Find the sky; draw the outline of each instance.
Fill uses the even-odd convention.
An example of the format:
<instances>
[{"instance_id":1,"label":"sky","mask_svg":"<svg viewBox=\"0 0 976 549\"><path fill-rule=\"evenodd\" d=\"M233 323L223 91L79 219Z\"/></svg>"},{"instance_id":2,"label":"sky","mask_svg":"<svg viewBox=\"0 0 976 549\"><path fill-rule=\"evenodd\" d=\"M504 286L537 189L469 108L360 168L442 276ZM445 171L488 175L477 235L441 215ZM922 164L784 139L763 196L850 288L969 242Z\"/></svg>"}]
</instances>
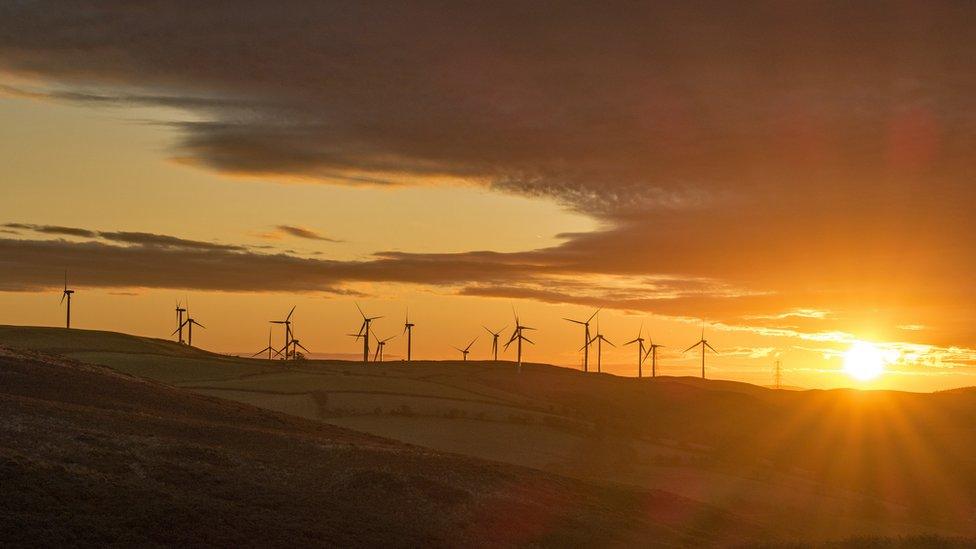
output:
<instances>
[{"instance_id":1,"label":"sky","mask_svg":"<svg viewBox=\"0 0 976 549\"><path fill-rule=\"evenodd\" d=\"M525 359L579 368L583 331L562 319L587 317L600 307L600 330L618 347L604 347L603 369L622 375L636 375L636 349L622 344L641 333L659 343L661 374L696 375L700 357L682 351L704 335L719 353L708 357L708 376L770 385L773 365L780 360L786 385L818 388L855 387L929 391L976 384L975 187L976 145L976 46L970 32L976 6L962 2L794 2L614 4L501 2L474 6L427 2L393 5L369 2L21 2L0 7L0 323L57 326L65 314L58 302L66 267L74 290L73 326L167 337L175 327L174 303L186 300L205 330L195 332L195 344L219 352L244 353L266 346L268 323L296 306L296 332L313 354L353 356L360 307L379 316L377 336L399 335L409 307L416 358L450 358L477 335L471 358L487 358L491 339L483 327L511 329L513 307L535 331ZM843 373L845 352L867 341L884 357L885 374L863 382ZM388 360L404 356L401 336L387 346Z\"/></svg>"}]
</instances>

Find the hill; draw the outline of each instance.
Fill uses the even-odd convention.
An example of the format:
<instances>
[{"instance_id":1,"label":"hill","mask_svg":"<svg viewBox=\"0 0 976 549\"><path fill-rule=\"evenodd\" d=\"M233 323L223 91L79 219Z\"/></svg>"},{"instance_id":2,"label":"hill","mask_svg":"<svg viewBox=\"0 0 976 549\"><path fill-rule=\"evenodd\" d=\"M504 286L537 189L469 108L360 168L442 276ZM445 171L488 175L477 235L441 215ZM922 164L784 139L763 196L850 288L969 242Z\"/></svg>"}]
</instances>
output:
<instances>
[{"instance_id":1,"label":"hill","mask_svg":"<svg viewBox=\"0 0 976 549\"><path fill-rule=\"evenodd\" d=\"M7 545L151 545L290 546L303 545L368 546L491 546L517 544L572 546L600 544L655 545L726 543L742 539L753 527L723 512L666 493L589 483L532 470L439 453L340 428L191 393L72 361L0 348L0 539Z\"/></svg>"},{"instance_id":2,"label":"hill","mask_svg":"<svg viewBox=\"0 0 976 549\"><path fill-rule=\"evenodd\" d=\"M953 392L930 394L848 391L778 391L741 383L684 378L631 379L529 363L518 376L510 362L427 362L370 364L336 361L283 362L232 358L197 351L169 342L114 334L126 347L77 342L88 336L43 330L48 347L71 357L200 393L443 451L529 467L591 482L622 484L641 489L661 490L726 510L763 527L767 539L827 540L855 536L934 534L976 536L976 436L970 424L976 410L976 392ZM0 328L0 344L24 344L11 340L30 328ZM158 355L145 349L159 345Z\"/></svg>"}]
</instances>

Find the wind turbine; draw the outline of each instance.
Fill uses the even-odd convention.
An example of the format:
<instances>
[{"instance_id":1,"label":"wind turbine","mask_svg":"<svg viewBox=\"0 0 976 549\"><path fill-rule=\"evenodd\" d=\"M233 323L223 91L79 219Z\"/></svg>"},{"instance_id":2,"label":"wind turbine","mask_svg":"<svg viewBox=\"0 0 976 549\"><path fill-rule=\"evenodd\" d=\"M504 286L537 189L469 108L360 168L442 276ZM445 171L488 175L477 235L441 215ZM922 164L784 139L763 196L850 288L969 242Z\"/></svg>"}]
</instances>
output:
<instances>
[{"instance_id":1,"label":"wind turbine","mask_svg":"<svg viewBox=\"0 0 976 549\"><path fill-rule=\"evenodd\" d=\"M597 329L597 335L592 338L584 347L581 351L591 344L596 342L597 346L597 357L598 373L602 373L602 343L605 342L613 347L617 347L613 343L606 339L600 332L598 324Z\"/></svg>"},{"instance_id":2,"label":"wind turbine","mask_svg":"<svg viewBox=\"0 0 976 549\"><path fill-rule=\"evenodd\" d=\"M272 353L281 354L273 348L272 343L272 330L273 329L269 328L269 333L268 346L265 348L253 354L252 357L255 357L265 352L269 353L268 354L268 360L272 360Z\"/></svg>"},{"instance_id":3,"label":"wind turbine","mask_svg":"<svg viewBox=\"0 0 976 549\"><path fill-rule=\"evenodd\" d=\"M714 353L719 354L716 350L712 348L704 337L704 323L703 325L700 340L693 345L683 351L683 352L687 352L701 345L701 375L702 379L705 379L705 354L706 348Z\"/></svg>"},{"instance_id":4,"label":"wind turbine","mask_svg":"<svg viewBox=\"0 0 976 549\"><path fill-rule=\"evenodd\" d=\"M287 359L289 355L289 349L292 336L291 321L291 317L297 305L292 307L292 308L284 320L273 320L268 322L275 324L282 324L285 328L285 342L282 349L284 353L284 358Z\"/></svg>"},{"instance_id":5,"label":"wind turbine","mask_svg":"<svg viewBox=\"0 0 976 549\"><path fill-rule=\"evenodd\" d=\"M176 335L177 332L181 330L183 326L187 326L188 330L188 345L192 347L192 330L194 325L198 326L202 328L206 329L206 327L198 322L194 319L188 315L187 317L181 325L172 335Z\"/></svg>"},{"instance_id":6,"label":"wind turbine","mask_svg":"<svg viewBox=\"0 0 976 549\"><path fill-rule=\"evenodd\" d=\"M642 365L648 356L645 353L644 339L642 336L642 332L643 324L641 324L638 334L636 338L624 344L624 346L630 345L638 342L638 378L642 378Z\"/></svg>"},{"instance_id":7,"label":"wind turbine","mask_svg":"<svg viewBox=\"0 0 976 549\"><path fill-rule=\"evenodd\" d=\"M405 317L404 332L407 336L407 362L410 362L412 359L412 329L416 324L409 322L409 311L407 310Z\"/></svg>"},{"instance_id":8,"label":"wind turbine","mask_svg":"<svg viewBox=\"0 0 976 549\"><path fill-rule=\"evenodd\" d=\"M383 318L382 316L368 317L366 315L357 303L356 306L362 317L363 321L358 332L354 337L363 339L363 361L364 365L368 363L369 359L369 339L371 322L377 319Z\"/></svg>"},{"instance_id":9,"label":"wind turbine","mask_svg":"<svg viewBox=\"0 0 976 549\"><path fill-rule=\"evenodd\" d=\"M477 341L478 337L476 337L463 349L457 347L453 347L457 350L462 353L462 361L466 361L472 345Z\"/></svg>"},{"instance_id":10,"label":"wind turbine","mask_svg":"<svg viewBox=\"0 0 976 549\"><path fill-rule=\"evenodd\" d=\"M67 269L65 269L64 282L64 287L60 302L62 305L67 298L66 319L66 328L70 330L71 324L71 297L75 290L68 289L67 284Z\"/></svg>"},{"instance_id":11,"label":"wind turbine","mask_svg":"<svg viewBox=\"0 0 976 549\"><path fill-rule=\"evenodd\" d=\"M652 340L644 357L646 361L648 354L651 358L652 366L652 378L656 376L656 359L657 349L665 346L658 344L654 344Z\"/></svg>"},{"instance_id":12,"label":"wind turbine","mask_svg":"<svg viewBox=\"0 0 976 549\"><path fill-rule=\"evenodd\" d=\"M383 362L384 356L384 349L386 342L396 337L395 335L381 340L373 331L373 337L376 338L377 347L374 355L373 362Z\"/></svg>"},{"instance_id":13,"label":"wind turbine","mask_svg":"<svg viewBox=\"0 0 976 549\"><path fill-rule=\"evenodd\" d=\"M588 371L588 360L590 336L589 324L600 311L598 308L586 321L582 321L568 318L564 318L564 320L584 326L584 345L582 349L584 353L583 368L584 373Z\"/></svg>"},{"instance_id":14,"label":"wind turbine","mask_svg":"<svg viewBox=\"0 0 976 549\"><path fill-rule=\"evenodd\" d=\"M182 331L182 327L184 314L187 310L187 309L183 307L181 302L177 300L175 311L176 311L177 321L178 328L177 329L179 335L178 340L180 344L184 343Z\"/></svg>"},{"instance_id":15,"label":"wind turbine","mask_svg":"<svg viewBox=\"0 0 976 549\"><path fill-rule=\"evenodd\" d=\"M307 353L311 352L301 344L299 339L295 338L291 338L291 344L292 348L291 355L293 360L297 360L297 349L300 348Z\"/></svg>"},{"instance_id":16,"label":"wind turbine","mask_svg":"<svg viewBox=\"0 0 976 549\"><path fill-rule=\"evenodd\" d=\"M506 351L512 342L517 342L517 372L520 373L522 364L522 342L524 341L534 345L534 343L522 334L524 330L534 330L534 328L522 325L521 324L517 313L513 307L513 312L515 320L515 327L511 337L504 347Z\"/></svg>"},{"instance_id":17,"label":"wind turbine","mask_svg":"<svg viewBox=\"0 0 976 549\"><path fill-rule=\"evenodd\" d=\"M504 327L496 332L491 331L491 330L484 326L483 327L488 333L492 335L492 347L493 359L496 363L498 360L498 341L501 334L505 327Z\"/></svg>"}]
</instances>

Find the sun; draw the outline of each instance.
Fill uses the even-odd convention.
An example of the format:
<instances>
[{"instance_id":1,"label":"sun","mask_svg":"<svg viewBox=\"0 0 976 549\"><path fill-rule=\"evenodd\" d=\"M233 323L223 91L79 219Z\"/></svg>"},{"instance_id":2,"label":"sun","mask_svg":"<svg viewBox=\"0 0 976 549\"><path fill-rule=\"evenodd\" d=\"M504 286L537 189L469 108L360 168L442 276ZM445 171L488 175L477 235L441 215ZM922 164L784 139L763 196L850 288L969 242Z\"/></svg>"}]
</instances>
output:
<instances>
[{"instance_id":1,"label":"sun","mask_svg":"<svg viewBox=\"0 0 976 549\"><path fill-rule=\"evenodd\" d=\"M885 355L882 350L872 343L859 341L852 344L849 350L844 353L844 371L853 378L862 381L868 381L876 378L883 373L885 364L887 361Z\"/></svg>"}]
</instances>

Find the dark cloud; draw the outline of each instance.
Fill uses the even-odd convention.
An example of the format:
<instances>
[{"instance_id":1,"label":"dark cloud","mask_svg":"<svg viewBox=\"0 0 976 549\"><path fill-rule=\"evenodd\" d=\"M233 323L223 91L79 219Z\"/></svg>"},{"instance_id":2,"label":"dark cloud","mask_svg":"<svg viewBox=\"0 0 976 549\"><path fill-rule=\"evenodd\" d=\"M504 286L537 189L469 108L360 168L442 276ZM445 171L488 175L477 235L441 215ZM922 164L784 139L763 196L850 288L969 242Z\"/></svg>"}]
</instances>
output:
<instances>
[{"instance_id":1,"label":"dark cloud","mask_svg":"<svg viewBox=\"0 0 976 549\"><path fill-rule=\"evenodd\" d=\"M819 2L561 4L508 2L464 6L438 2L333 4L307 1L264 2L9 2L0 7L0 68L40 78L51 86L38 97L98 104L156 104L190 109L200 121L171 123L180 130L179 159L225 172L298 176L348 184L401 184L432 176L449 176L505 192L548 198L599 218L605 229L589 234L568 234L561 246L512 254L380 254L368 263L327 265L325 280L392 279L432 284L477 281L485 286L467 291L540 291L532 282L549 276L670 276L680 279L712 279L775 299L782 307L746 308L755 298L726 298L726 314L775 313L794 307L842 308L903 323L953 327L951 333L971 339L974 292L968 273L976 269L974 190L970 180L976 160L976 42L971 37L976 4L960 2L870 4ZM295 283L302 288L320 283L320 264L291 263L293 258L277 260L318 274ZM205 243L198 249L233 255L233 260L255 259L234 247ZM156 241L155 248L126 251L158 254L194 246ZM652 306L688 305L681 296Z\"/></svg>"},{"instance_id":2,"label":"dark cloud","mask_svg":"<svg viewBox=\"0 0 976 549\"><path fill-rule=\"evenodd\" d=\"M300 226L283 225L279 225L275 228L280 231L294 237L335 243L339 243L344 241L322 235L314 231Z\"/></svg>"}]
</instances>

